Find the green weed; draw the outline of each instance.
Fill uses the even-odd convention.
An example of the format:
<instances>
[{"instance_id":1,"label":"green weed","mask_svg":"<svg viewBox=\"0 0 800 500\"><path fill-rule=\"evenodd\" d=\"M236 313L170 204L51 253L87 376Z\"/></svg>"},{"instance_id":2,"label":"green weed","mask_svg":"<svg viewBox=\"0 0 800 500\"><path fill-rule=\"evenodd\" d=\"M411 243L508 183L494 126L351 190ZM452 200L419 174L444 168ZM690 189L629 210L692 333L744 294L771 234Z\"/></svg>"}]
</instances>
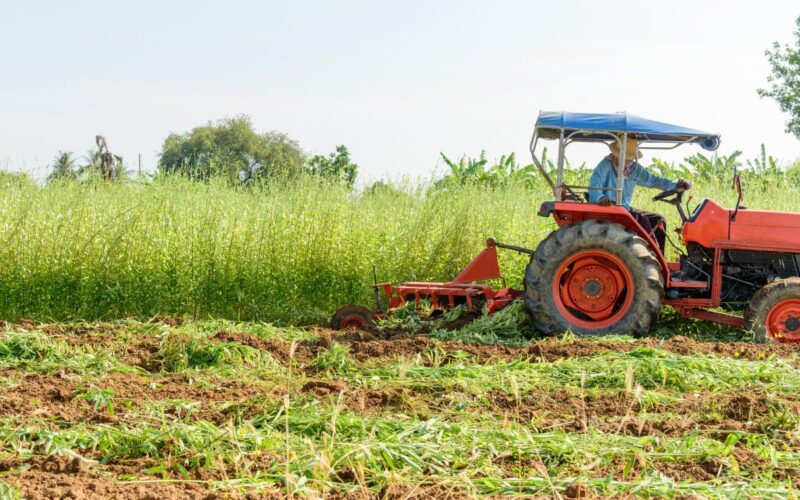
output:
<instances>
[{"instance_id":1,"label":"green weed","mask_svg":"<svg viewBox=\"0 0 800 500\"><path fill-rule=\"evenodd\" d=\"M252 366L261 364L270 358L257 349L234 342L224 342L216 343L212 342L202 335L187 335L181 332L169 332L162 337L161 346L156 357L162 370L168 372L178 372L188 369L192 369L216 367L232 367L248 365Z\"/></svg>"},{"instance_id":2,"label":"green weed","mask_svg":"<svg viewBox=\"0 0 800 500\"><path fill-rule=\"evenodd\" d=\"M538 332L534 329L529 316L526 312L522 301L516 301L491 316L484 314L460 329L451 331L440 329L434 329L430 336L444 340L456 340L469 343L492 344L500 343L512 346L522 345L539 336Z\"/></svg>"},{"instance_id":3,"label":"green weed","mask_svg":"<svg viewBox=\"0 0 800 500\"><path fill-rule=\"evenodd\" d=\"M343 376L356 371L349 354L349 349L338 342L333 342L329 348L321 353L312 361L311 366L323 371L329 371L333 374Z\"/></svg>"},{"instance_id":4,"label":"green weed","mask_svg":"<svg viewBox=\"0 0 800 500\"><path fill-rule=\"evenodd\" d=\"M114 401L115 391L107 389L99 389L95 387L90 387L84 392L78 395L93 405L95 410L100 410L105 408L110 417L114 417Z\"/></svg>"}]
</instances>

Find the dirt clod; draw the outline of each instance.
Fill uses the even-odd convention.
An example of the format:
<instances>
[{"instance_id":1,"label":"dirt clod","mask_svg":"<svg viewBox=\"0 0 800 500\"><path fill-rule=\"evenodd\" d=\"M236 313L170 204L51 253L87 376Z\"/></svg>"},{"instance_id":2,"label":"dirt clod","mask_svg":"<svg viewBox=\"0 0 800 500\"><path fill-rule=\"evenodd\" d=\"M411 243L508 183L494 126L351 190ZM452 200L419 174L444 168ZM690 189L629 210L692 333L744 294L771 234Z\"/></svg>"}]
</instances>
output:
<instances>
[{"instance_id":1,"label":"dirt clod","mask_svg":"<svg viewBox=\"0 0 800 500\"><path fill-rule=\"evenodd\" d=\"M346 392L348 388L347 384L341 381L331 380L309 380L302 388L302 392L311 392L318 396L336 395L340 393Z\"/></svg>"},{"instance_id":2,"label":"dirt clod","mask_svg":"<svg viewBox=\"0 0 800 500\"><path fill-rule=\"evenodd\" d=\"M564 490L563 495L565 498L574 499L582 499L589 498L595 496L591 488L583 483L576 482L571 484Z\"/></svg>"}]
</instances>

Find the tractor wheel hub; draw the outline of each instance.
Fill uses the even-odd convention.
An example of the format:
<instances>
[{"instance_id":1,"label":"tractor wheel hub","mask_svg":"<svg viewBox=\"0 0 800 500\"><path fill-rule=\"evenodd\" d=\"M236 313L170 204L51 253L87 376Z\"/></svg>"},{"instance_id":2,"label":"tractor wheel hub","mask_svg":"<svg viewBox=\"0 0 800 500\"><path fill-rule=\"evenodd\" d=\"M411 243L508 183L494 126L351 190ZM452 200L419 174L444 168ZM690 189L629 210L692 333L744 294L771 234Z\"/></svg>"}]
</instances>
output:
<instances>
[{"instance_id":1,"label":"tractor wheel hub","mask_svg":"<svg viewBox=\"0 0 800 500\"><path fill-rule=\"evenodd\" d=\"M554 288L557 292L560 303L570 320L578 324L582 323L594 328L601 328L611 324L622 315L626 313L631 301L627 299L624 304L620 304L620 297L625 295L626 290L633 287L632 278L623 264L616 256L602 250L585 250L568 257L556 270Z\"/></svg>"},{"instance_id":2,"label":"tractor wheel hub","mask_svg":"<svg viewBox=\"0 0 800 500\"><path fill-rule=\"evenodd\" d=\"M766 327L768 335L773 339L779 342L800 343L800 298L791 298L782 300L771 307L766 316Z\"/></svg>"},{"instance_id":3,"label":"tractor wheel hub","mask_svg":"<svg viewBox=\"0 0 800 500\"><path fill-rule=\"evenodd\" d=\"M587 296L591 297L595 297L601 293L602 287L600 283L596 280L591 280L585 283L584 290Z\"/></svg>"}]
</instances>

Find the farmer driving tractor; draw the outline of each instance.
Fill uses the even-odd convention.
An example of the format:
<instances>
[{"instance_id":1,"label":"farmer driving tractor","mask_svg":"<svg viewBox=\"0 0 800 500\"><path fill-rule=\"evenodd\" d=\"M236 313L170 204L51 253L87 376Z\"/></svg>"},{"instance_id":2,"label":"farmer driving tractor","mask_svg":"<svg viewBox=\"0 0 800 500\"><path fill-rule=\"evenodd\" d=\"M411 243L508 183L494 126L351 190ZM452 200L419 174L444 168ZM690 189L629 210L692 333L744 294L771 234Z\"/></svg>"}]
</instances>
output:
<instances>
[{"instance_id":1,"label":"farmer driving tractor","mask_svg":"<svg viewBox=\"0 0 800 500\"><path fill-rule=\"evenodd\" d=\"M652 188L656 188L664 191L675 189L682 191L690 189L692 185L690 181L682 179L675 181L658 176L645 169L637 160L642 158L642 153L638 151L636 139L628 138L625 150L624 178L621 203L617 199L616 189L620 152L619 141L611 142L610 147L611 153L602 160L595 168L590 179L588 197L589 203L596 203L602 206L608 206L612 204L620 204L628 210L647 233L653 234L662 251L664 251L666 236L666 220L659 214L635 209L631 207L634 190L636 185Z\"/></svg>"}]
</instances>

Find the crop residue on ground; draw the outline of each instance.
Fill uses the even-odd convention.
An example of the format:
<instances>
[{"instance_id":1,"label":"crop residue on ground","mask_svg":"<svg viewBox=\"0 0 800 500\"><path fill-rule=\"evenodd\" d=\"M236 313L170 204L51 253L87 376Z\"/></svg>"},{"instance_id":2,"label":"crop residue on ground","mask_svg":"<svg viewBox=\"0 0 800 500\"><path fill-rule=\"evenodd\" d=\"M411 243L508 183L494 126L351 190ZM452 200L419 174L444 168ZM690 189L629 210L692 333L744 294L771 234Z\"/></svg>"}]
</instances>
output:
<instances>
[{"instance_id":1,"label":"crop residue on ground","mask_svg":"<svg viewBox=\"0 0 800 500\"><path fill-rule=\"evenodd\" d=\"M121 498L232 498L282 494L405 497L523 494L552 496L625 494L732 496L791 496L800 485L793 471L800 468L797 432L800 410L800 377L796 347L746 342L717 343L689 337L580 339L569 336L528 341L501 336L487 343L457 341L456 332L481 336L481 325L449 329L434 325L422 336L398 328L354 333L279 328L268 325L226 322L127 322L11 325L0 335L1 431L0 490L11 495L79 498L92 495Z\"/></svg>"}]
</instances>

